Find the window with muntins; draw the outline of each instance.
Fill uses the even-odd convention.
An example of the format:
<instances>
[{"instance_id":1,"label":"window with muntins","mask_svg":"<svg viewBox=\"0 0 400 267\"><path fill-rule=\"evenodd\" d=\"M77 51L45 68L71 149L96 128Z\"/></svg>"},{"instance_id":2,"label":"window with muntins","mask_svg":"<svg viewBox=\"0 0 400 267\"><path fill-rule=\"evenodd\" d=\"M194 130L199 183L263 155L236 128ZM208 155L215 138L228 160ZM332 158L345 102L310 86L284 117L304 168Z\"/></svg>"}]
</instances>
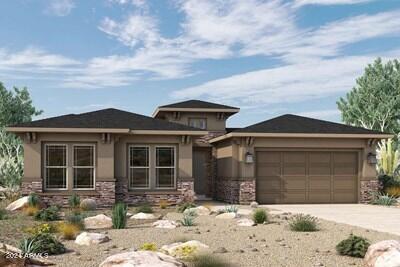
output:
<instances>
[{"instance_id":1,"label":"window with muntins","mask_svg":"<svg viewBox=\"0 0 400 267\"><path fill-rule=\"evenodd\" d=\"M53 144L55 145L46 145L45 150L45 171L44 169L45 175L45 182L46 188L51 189L67 189L67 145L59 145Z\"/></svg>"},{"instance_id":2,"label":"window with muntins","mask_svg":"<svg viewBox=\"0 0 400 267\"><path fill-rule=\"evenodd\" d=\"M175 184L175 147L156 147L156 188L173 188Z\"/></svg>"},{"instance_id":3,"label":"window with muntins","mask_svg":"<svg viewBox=\"0 0 400 267\"><path fill-rule=\"evenodd\" d=\"M95 158L94 145L73 145L73 152L74 156L73 161L73 182L74 180L73 187L75 189L94 189Z\"/></svg>"},{"instance_id":4,"label":"window with muntins","mask_svg":"<svg viewBox=\"0 0 400 267\"><path fill-rule=\"evenodd\" d=\"M189 126L201 129L206 129L207 125L206 120L205 118L189 118Z\"/></svg>"},{"instance_id":5,"label":"window with muntins","mask_svg":"<svg viewBox=\"0 0 400 267\"><path fill-rule=\"evenodd\" d=\"M130 155L129 176L129 188L150 188L149 177L150 166L149 164L150 160L149 159L149 147L143 146L131 146L129 151Z\"/></svg>"}]
</instances>

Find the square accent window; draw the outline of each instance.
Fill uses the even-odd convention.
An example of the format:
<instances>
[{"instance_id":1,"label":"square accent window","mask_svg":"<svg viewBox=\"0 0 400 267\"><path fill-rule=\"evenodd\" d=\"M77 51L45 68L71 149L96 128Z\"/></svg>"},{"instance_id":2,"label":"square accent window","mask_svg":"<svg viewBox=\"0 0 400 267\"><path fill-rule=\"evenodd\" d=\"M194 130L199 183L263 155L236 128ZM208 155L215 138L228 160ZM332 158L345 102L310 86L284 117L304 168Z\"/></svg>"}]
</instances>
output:
<instances>
[{"instance_id":1,"label":"square accent window","mask_svg":"<svg viewBox=\"0 0 400 267\"><path fill-rule=\"evenodd\" d=\"M149 161L149 147L131 146L129 150L129 187L138 189L143 188L150 188L149 177L149 172L150 168Z\"/></svg>"},{"instance_id":2,"label":"square accent window","mask_svg":"<svg viewBox=\"0 0 400 267\"><path fill-rule=\"evenodd\" d=\"M51 189L67 189L67 145L46 145L45 148L45 182L46 188Z\"/></svg>"},{"instance_id":3,"label":"square accent window","mask_svg":"<svg viewBox=\"0 0 400 267\"><path fill-rule=\"evenodd\" d=\"M175 147L156 147L156 167L155 165L156 173L156 188L173 188L175 185Z\"/></svg>"},{"instance_id":4,"label":"square accent window","mask_svg":"<svg viewBox=\"0 0 400 267\"><path fill-rule=\"evenodd\" d=\"M94 189L95 166L94 157L95 159L94 146L92 145L74 145L73 148L73 182L74 180L73 187L76 189Z\"/></svg>"},{"instance_id":5,"label":"square accent window","mask_svg":"<svg viewBox=\"0 0 400 267\"><path fill-rule=\"evenodd\" d=\"M201 129L206 129L207 125L206 120L205 118L189 118L189 126Z\"/></svg>"}]
</instances>

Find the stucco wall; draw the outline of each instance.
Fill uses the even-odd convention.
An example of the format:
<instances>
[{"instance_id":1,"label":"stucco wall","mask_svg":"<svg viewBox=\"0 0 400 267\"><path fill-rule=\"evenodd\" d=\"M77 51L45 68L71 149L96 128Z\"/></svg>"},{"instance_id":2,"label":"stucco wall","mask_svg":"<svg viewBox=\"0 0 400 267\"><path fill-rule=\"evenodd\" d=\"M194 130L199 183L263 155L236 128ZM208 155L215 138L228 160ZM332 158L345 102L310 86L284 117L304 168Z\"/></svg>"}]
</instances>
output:
<instances>
[{"instance_id":1,"label":"stucco wall","mask_svg":"<svg viewBox=\"0 0 400 267\"><path fill-rule=\"evenodd\" d=\"M180 116L178 120L173 117L173 113L166 112L165 115L166 119L169 121L186 125L188 125L189 119L190 118L206 118L207 120L207 130L210 131L225 131L226 124L226 120L224 119L221 120L217 119L217 113L207 112L209 113L201 112L180 112Z\"/></svg>"}]
</instances>

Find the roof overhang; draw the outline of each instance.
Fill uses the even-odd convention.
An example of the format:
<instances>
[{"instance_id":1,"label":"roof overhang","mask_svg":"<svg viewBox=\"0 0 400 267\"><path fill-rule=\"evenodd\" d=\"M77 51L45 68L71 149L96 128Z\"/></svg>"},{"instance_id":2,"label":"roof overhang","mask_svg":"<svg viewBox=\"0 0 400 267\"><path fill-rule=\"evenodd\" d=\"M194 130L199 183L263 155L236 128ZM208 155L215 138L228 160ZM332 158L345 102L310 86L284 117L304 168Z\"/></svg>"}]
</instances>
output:
<instances>
[{"instance_id":1,"label":"roof overhang","mask_svg":"<svg viewBox=\"0 0 400 267\"><path fill-rule=\"evenodd\" d=\"M200 136L205 135L209 132L205 131L198 131L176 130L135 130L125 129L103 128L56 128L34 127L6 127L6 131L15 133L32 132L36 132L59 133L116 133L127 134L150 135L198 135Z\"/></svg>"},{"instance_id":2,"label":"roof overhang","mask_svg":"<svg viewBox=\"0 0 400 267\"><path fill-rule=\"evenodd\" d=\"M391 134L326 134L322 133L318 134L300 133L258 133L232 132L209 140L210 143L213 143L227 139L235 137L258 137L281 138L335 138L366 139L383 139L392 138L395 136Z\"/></svg>"},{"instance_id":3,"label":"roof overhang","mask_svg":"<svg viewBox=\"0 0 400 267\"><path fill-rule=\"evenodd\" d=\"M219 108L169 108L159 107L154 111L152 116L155 117L161 112L206 112L212 112L227 113L234 114L239 112L241 110L238 108L233 109L225 108L227 109Z\"/></svg>"}]
</instances>

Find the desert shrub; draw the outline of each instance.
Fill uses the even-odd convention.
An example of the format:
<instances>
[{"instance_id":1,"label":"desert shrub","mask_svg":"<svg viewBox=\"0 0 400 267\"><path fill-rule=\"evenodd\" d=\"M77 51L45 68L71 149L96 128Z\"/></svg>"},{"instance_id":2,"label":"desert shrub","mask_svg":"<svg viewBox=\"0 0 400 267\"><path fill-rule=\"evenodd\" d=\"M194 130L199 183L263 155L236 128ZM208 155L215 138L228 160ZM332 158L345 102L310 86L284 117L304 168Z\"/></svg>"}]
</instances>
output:
<instances>
[{"instance_id":1,"label":"desert shrub","mask_svg":"<svg viewBox=\"0 0 400 267\"><path fill-rule=\"evenodd\" d=\"M182 203L178 205L177 210L178 212L182 213L187 209L192 208L197 206L192 202L182 202Z\"/></svg>"},{"instance_id":2,"label":"desert shrub","mask_svg":"<svg viewBox=\"0 0 400 267\"><path fill-rule=\"evenodd\" d=\"M23 208L24 215L25 213L28 216L34 216L39 210L38 206L31 206L29 205Z\"/></svg>"},{"instance_id":3,"label":"desert shrub","mask_svg":"<svg viewBox=\"0 0 400 267\"><path fill-rule=\"evenodd\" d=\"M139 206L136 208L136 212L138 213L142 212L143 213L153 213L153 210L151 206L147 203L143 204Z\"/></svg>"},{"instance_id":4,"label":"desert shrub","mask_svg":"<svg viewBox=\"0 0 400 267\"><path fill-rule=\"evenodd\" d=\"M185 215L193 217L197 217L198 215L196 211L197 210L186 209L184 212Z\"/></svg>"},{"instance_id":5,"label":"desert shrub","mask_svg":"<svg viewBox=\"0 0 400 267\"><path fill-rule=\"evenodd\" d=\"M392 176L386 175L387 174L382 174L378 176L378 180L381 187L382 192L385 192L387 188L394 187L399 187L400 185L400 181L396 179Z\"/></svg>"},{"instance_id":6,"label":"desert shrub","mask_svg":"<svg viewBox=\"0 0 400 267\"><path fill-rule=\"evenodd\" d=\"M80 203L80 208L84 211L91 211L96 210L97 206L96 201L92 199L86 198L88 199L83 199Z\"/></svg>"},{"instance_id":7,"label":"desert shrub","mask_svg":"<svg viewBox=\"0 0 400 267\"><path fill-rule=\"evenodd\" d=\"M66 223L75 225L76 226L80 229L84 229L84 216L80 214L72 213L65 217L65 219Z\"/></svg>"},{"instance_id":8,"label":"desert shrub","mask_svg":"<svg viewBox=\"0 0 400 267\"><path fill-rule=\"evenodd\" d=\"M309 215L299 214L295 214L289 221L289 226L292 231L303 232L310 232L317 231L318 229L318 219L315 217Z\"/></svg>"},{"instance_id":9,"label":"desert shrub","mask_svg":"<svg viewBox=\"0 0 400 267\"><path fill-rule=\"evenodd\" d=\"M194 225L195 217L196 216L191 216L187 214L186 213L183 217L183 219L179 222L184 226L192 226Z\"/></svg>"},{"instance_id":10,"label":"desert shrub","mask_svg":"<svg viewBox=\"0 0 400 267\"><path fill-rule=\"evenodd\" d=\"M169 206L169 202L167 200L163 200L163 199L159 201L159 205L160 209L165 209Z\"/></svg>"},{"instance_id":11,"label":"desert shrub","mask_svg":"<svg viewBox=\"0 0 400 267\"><path fill-rule=\"evenodd\" d=\"M255 223L260 224L261 224L268 221L268 216L266 210L261 208L256 208L253 214L253 219Z\"/></svg>"},{"instance_id":12,"label":"desert shrub","mask_svg":"<svg viewBox=\"0 0 400 267\"><path fill-rule=\"evenodd\" d=\"M373 199L371 202L371 203L375 205L390 206L395 205L397 202L396 198L387 194L382 193L378 193Z\"/></svg>"},{"instance_id":13,"label":"desert shrub","mask_svg":"<svg viewBox=\"0 0 400 267\"><path fill-rule=\"evenodd\" d=\"M56 206L51 206L51 207L38 211L35 215L35 219L37 220L44 221L55 221L60 219L59 212L59 208Z\"/></svg>"},{"instance_id":14,"label":"desert shrub","mask_svg":"<svg viewBox=\"0 0 400 267\"><path fill-rule=\"evenodd\" d=\"M229 205L231 206L225 206L224 208L224 212L227 213L237 213L238 211L238 207L234 205Z\"/></svg>"},{"instance_id":15,"label":"desert shrub","mask_svg":"<svg viewBox=\"0 0 400 267\"><path fill-rule=\"evenodd\" d=\"M59 224L58 229L59 232L64 239L68 240L72 240L76 238L80 231L80 227L78 225L64 222L63 222Z\"/></svg>"},{"instance_id":16,"label":"desert shrub","mask_svg":"<svg viewBox=\"0 0 400 267\"><path fill-rule=\"evenodd\" d=\"M80 197L75 193L71 195L68 199L68 203L71 208L76 209L80 207Z\"/></svg>"},{"instance_id":17,"label":"desert shrub","mask_svg":"<svg viewBox=\"0 0 400 267\"><path fill-rule=\"evenodd\" d=\"M157 245L154 243L144 243L140 248L140 250L151 251L157 251Z\"/></svg>"},{"instance_id":18,"label":"desert shrub","mask_svg":"<svg viewBox=\"0 0 400 267\"><path fill-rule=\"evenodd\" d=\"M127 218L126 214L127 212L127 208L126 204L122 203L118 203L113 206L112 215L112 220L113 228L116 229L121 229L125 228L126 224L126 220Z\"/></svg>"},{"instance_id":19,"label":"desert shrub","mask_svg":"<svg viewBox=\"0 0 400 267\"><path fill-rule=\"evenodd\" d=\"M400 186L393 186L386 188L385 192L390 196L395 198L399 198L400 196Z\"/></svg>"},{"instance_id":20,"label":"desert shrub","mask_svg":"<svg viewBox=\"0 0 400 267\"><path fill-rule=\"evenodd\" d=\"M348 256L355 257L363 258L368 249L370 245L369 241L365 238L351 234L350 235L347 239L343 240L336 245L336 249L339 254Z\"/></svg>"},{"instance_id":21,"label":"desert shrub","mask_svg":"<svg viewBox=\"0 0 400 267\"><path fill-rule=\"evenodd\" d=\"M34 235L27 238L25 238L20 242L20 246L19 247L22 251L24 253L48 253L49 255L53 255L60 254L64 253L66 250L63 244L56 239L52 234L46 233L39 233L41 234Z\"/></svg>"},{"instance_id":22,"label":"desert shrub","mask_svg":"<svg viewBox=\"0 0 400 267\"><path fill-rule=\"evenodd\" d=\"M191 260L191 261L188 266L191 267L228 267L233 266L215 255L211 254L201 254L199 255L195 255Z\"/></svg>"},{"instance_id":23,"label":"desert shrub","mask_svg":"<svg viewBox=\"0 0 400 267\"><path fill-rule=\"evenodd\" d=\"M38 195L34 193L30 193L32 194L29 194L28 199L28 206L31 207L38 207L40 203L40 199Z\"/></svg>"},{"instance_id":24,"label":"desert shrub","mask_svg":"<svg viewBox=\"0 0 400 267\"><path fill-rule=\"evenodd\" d=\"M8 215L7 217L7 211L4 209L0 209L0 220L4 220L7 219Z\"/></svg>"},{"instance_id":25,"label":"desert shrub","mask_svg":"<svg viewBox=\"0 0 400 267\"><path fill-rule=\"evenodd\" d=\"M46 223L44 223L33 227L31 227L24 229L24 232L28 233L35 236L36 235L43 233L53 233L57 231L57 227L56 227L52 224Z\"/></svg>"},{"instance_id":26,"label":"desert shrub","mask_svg":"<svg viewBox=\"0 0 400 267\"><path fill-rule=\"evenodd\" d=\"M197 249L197 247L189 245L183 245L185 246L181 246L175 249L174 254L177 255L182 258L191 259L194 255Z\"/></svg>"}]
</instances>

